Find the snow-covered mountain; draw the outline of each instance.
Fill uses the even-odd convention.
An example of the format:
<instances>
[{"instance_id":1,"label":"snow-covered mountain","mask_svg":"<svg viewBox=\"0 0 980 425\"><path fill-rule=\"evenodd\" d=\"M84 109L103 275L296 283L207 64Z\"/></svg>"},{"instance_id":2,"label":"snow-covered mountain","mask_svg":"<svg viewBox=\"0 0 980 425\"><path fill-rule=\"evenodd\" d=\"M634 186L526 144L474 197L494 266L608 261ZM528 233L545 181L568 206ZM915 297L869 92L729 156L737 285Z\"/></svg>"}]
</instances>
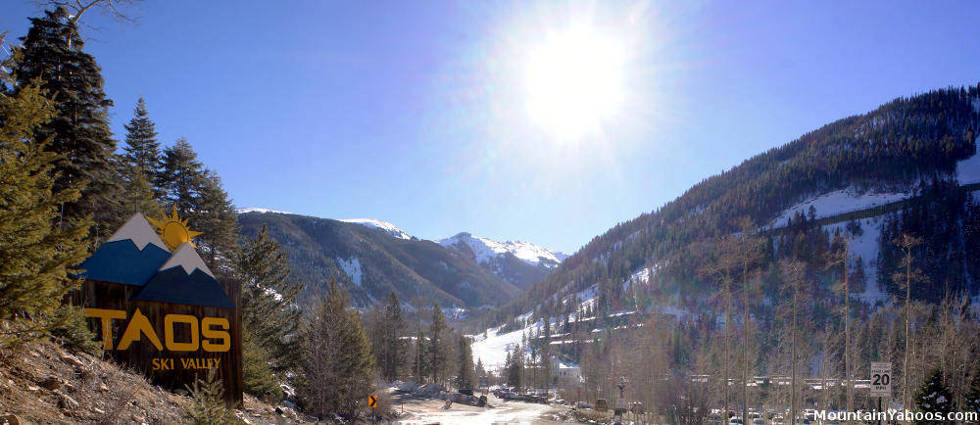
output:
<instances>
[{"instance_id":1,"label":"snow-covered mountain","mask_svg":"<svg viewBox=\"0 0 980 425\"><path fill-rule=\"evenodd\" d=\"M286 214L292 214L291 212L287 211L271 209L256 207L250 207L246 208L240 208L235 211L239 214L244 214L253 212L258 213L263 213Z\"/></svg>"},{"instance_id":2,"label":"snow-covered mountain","mask_svg":"<svg viewBox=\"0 0 980 425\"><path fill-rule=\"evenodd\" d=\"M437 302L446 309L467 309L499 305L519 294L519 288L474 262L471 258L427 240L422 240L412 236L390 223L373 219L352 219L338 220L291 214L283 214L255 211L238 215L241 233L252 238L265 226L271 238L278 242L288 258L292 276L316 286L322 286L334 279L347 290L353 303L359 307L371 306L379 300L385 300L393 290L404 303Z\"/></svg>"},{"instance_id":3,"label":"snow-covered mountain","mask_svg":"<svg viewBox=\"0 0 980 425\"><path fill-rule=\"evenodd\" d=\"M437 241L440 245L447 247L455 247L460 244L465 245L473 255L475 260L479 263L488 263L493 259L509 253L528 264L552 269L568 256L560 252L552 251L529 242L521 241L511 241L501 242L473 235L466 232L461 232L449 238L442 239Z\"/></svg>"},{"instance_id":4,"label":"snow-covered mountain","mask_svg":"<svg viewBox=\"0 0 980 425\"><path fill-rule=\"evenodd\" d=\"M368 227L381 230L398 239L413 239L413 236L405 232L393 224L392 223L375 219L365 218L349 218L345 219L339 219L339 221L358 224Z\"/></svg>"},{"instance_id":5,"label":"snow-covered mountain","mask_svg":"<svg viewBox=\"0 0 980 425\"><path fill-rule=\"evenodd\" d=\"M529 242L519 241L511 241L501 242L473 235L465 231L448 238L435 241L442 246L460 253L472 259L486 269L520 287L527 287L539 280L568 256L560 252L552 251Z\"/></svg>"}]
</instances>

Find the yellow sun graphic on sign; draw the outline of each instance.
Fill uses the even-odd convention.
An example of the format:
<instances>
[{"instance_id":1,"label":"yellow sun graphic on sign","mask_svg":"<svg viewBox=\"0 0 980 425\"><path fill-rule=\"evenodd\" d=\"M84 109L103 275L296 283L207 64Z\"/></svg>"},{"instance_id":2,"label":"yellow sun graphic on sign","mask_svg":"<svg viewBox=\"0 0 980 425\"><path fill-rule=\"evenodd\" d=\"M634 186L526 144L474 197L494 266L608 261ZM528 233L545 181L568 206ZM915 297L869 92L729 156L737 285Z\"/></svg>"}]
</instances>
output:
<instances>
[{"instance_id":1,"label":"yellow sun graphic on sign","mask_svg":"<svg viewBox=\"0 0 980 425\"><path fill-rule=\"evenodd\" d=\"M148 217L147 218L157 229L158 234L164 243L171 251L175 249L184 242L188 242L193 246L192 238L203 233L196 231L190 230L187 225L187 219L181 220L177 213L176 206L174 206L171 216L163 215L159 220Z\"/></svg>"}]
</instances>

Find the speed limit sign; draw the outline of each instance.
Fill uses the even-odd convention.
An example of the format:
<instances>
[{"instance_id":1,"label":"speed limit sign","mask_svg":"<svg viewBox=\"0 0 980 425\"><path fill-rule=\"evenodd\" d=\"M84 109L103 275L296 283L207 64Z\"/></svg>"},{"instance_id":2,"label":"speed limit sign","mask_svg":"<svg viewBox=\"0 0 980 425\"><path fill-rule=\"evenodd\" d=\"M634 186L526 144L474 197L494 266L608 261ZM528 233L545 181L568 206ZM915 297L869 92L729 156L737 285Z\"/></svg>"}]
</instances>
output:
<instances>
[{"instance_id":1,"label":"speed limit sign","mask_svg":"<svg viewBox=\"0 0 980 425\"><path fill-rule=\"evenodd\" d=\"M891 362L871 362L870 392L870 396L875 397L890 397L892 392L891 389L891 374L892 366Z\"/></svg>"}]
</instances>

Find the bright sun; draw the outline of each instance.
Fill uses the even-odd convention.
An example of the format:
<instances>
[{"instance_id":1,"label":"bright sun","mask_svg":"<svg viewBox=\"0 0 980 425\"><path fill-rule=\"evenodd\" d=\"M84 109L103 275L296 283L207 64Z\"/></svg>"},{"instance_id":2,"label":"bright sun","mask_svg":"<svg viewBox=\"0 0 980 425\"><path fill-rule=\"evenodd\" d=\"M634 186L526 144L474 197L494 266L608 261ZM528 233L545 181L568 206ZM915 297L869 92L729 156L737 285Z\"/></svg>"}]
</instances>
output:
<instances>
[{"instance_id":1,"label":"bright sun","mask_svg":"<svg viewBox=\"0 0 980 425\"><path fill-rule=\"evenodd\" d=\"M562 139L575 139L599 128L603 121L618 112L623 96L622 84L624 63L624 53L622 47L615 39L601 35L586 26L551 35L538 46L529 51L526 72L527 107L531 116L536 122Z\"/></svg>"}]
</instances>

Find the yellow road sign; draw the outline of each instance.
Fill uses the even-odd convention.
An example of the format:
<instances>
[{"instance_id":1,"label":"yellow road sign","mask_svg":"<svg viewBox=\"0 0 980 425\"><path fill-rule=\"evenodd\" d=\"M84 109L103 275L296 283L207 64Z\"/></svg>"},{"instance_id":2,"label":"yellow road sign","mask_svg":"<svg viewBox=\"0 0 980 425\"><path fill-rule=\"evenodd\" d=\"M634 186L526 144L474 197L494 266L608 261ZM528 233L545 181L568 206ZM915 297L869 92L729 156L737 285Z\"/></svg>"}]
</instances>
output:
<instances>
[{"instance_id":1,"label":"yellow road sign","mask_svg":"<svg viewBox=\"0 0 980 425\"><path fill-rule=\"evenodd\" d=\"M368 399L368 403L371 408L373 408L377 407L377 396L372 394L373 395L369 395Z\"/></svg>"}]
</instances>

